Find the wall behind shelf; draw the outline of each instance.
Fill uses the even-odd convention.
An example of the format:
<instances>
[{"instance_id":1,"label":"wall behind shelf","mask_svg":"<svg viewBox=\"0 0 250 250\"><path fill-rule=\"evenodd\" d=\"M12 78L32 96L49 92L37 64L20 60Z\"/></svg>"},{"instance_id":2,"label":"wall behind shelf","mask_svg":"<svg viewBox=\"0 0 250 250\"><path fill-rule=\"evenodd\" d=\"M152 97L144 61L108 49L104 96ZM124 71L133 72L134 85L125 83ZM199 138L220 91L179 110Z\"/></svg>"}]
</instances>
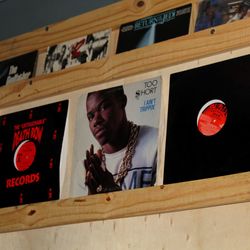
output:
<instances>
[{"instance_id":1,"label":"wall behind shelf","mask_svg":"<svg viewBox=\"0 0 250 250\"><path fill-rule=\"evenodd\" d=\"M28 32L30 32L36 29L53 23L58 22L83 13L114 3L120 0L90 0L92 1L84 0L27 0L23 1L17 0L4 0L0 2L0 40L3 40L9 38Z\"/></svg>"},{"instance_id":2,"label":"wall behind shelf","mask_svg":"<svg viewBox=\"0 0 250 250\"><path fill-rule=\"evenodd\" d=\"M177 212L119 219L77 224L25 231L0 234L0 249L3 250L103 250L124 250L128 249L137 250L233 250L248 250L250 245L250 239L248 235L250 228L250 203L229 205Z\"/></svg>"}]
</instances>

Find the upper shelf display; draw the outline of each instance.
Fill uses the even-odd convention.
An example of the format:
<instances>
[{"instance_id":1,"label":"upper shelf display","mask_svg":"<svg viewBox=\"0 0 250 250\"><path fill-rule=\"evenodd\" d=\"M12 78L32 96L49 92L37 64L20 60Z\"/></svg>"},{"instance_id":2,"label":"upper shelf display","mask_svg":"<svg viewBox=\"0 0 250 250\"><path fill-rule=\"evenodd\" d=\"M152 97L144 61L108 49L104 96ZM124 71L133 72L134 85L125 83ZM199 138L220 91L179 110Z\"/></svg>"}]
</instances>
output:
<instances>
[{"instance_id":1,"label":"upper shelf display","mask_svg":"<svg viewBox=\"0 0 250 250\"><path fill-rule=\"evenodd\" d=\"M198 11L198 15L196 20L195 31L198 31L223 24L228 23L247 18L250 16L249 7L250 9L250 0L242 0L238 1L232 0L200 0L199 3Z\"/></svg>"},{"instance_id":2,"label":"upper shelf display","mask_svg":"<svg viewBox=\"0 0 250 250\"><path fill-rule=\"evenodd\" d=\"M35 65L37 57L37 51L36 51L29 53L13 58L0 62L0 86L9 84L10 83L20 80L26 80L32 77L35 67Z\"/></svg>"},{"instance_id":3,"label":"upper shelf display","mask_svg":"<svg viewBox=\"0 0 250 250\"><path fill-rule=\"evenodd\" d=\"M110 38L111 30L106 30L84 36L52 46L48 47L47 52L39 54L39 58L42 58L38 65L37 70L37 75L50 73L55 72L60 70L96 60L103 58L107 55L108 46L110 42Z\"/></svg>"},{"instance_id":4,"label":"upper shelf display","mask_svg":"<svg viewBox=\"0 0 250 250\"><path fill-rule=\"evenodd\" d=\"M188 34L189 30L190 20L192 6L193 5L189 4L184 6L169 10L131 22L121 25L119 35L118 43L116 52L119 53L142 47L173 38L184 35Z\"/></svg>"}]
</instances>

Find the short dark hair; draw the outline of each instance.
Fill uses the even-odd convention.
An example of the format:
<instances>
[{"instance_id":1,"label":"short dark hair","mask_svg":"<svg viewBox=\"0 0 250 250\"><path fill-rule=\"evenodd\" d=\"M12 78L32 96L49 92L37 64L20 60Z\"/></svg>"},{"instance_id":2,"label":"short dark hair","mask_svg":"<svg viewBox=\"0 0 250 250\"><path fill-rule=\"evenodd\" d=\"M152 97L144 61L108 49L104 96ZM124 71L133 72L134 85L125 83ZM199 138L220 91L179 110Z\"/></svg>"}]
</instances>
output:
<instances>
[{"instance_id":1,"label":"short dark hair","mask_svg":"<svg viewBox=\"0 0 250 250\"><path fill-rule=\"evenodd\" d=\"M87 35L86 41L87 45L90 41L93 41L94 43L95 39L94 36L92 34L88 34L90 35Z\"/></svg>"},{"instance_id":2,"label":"short dark hair","mask_svg":"<svg viewBox=\"0 0 250 250\"><path fill-rule=\"evenodd\" d=\"M88 93L87 98L88 99L90 95L91 95L98 92L104 96L106 97L113 96L118 98L119 99L120 97L124 97L125 96L123 86L116 86L118 87L114 87L106 89L96 91Z\"/></svg>"}]
</instances>

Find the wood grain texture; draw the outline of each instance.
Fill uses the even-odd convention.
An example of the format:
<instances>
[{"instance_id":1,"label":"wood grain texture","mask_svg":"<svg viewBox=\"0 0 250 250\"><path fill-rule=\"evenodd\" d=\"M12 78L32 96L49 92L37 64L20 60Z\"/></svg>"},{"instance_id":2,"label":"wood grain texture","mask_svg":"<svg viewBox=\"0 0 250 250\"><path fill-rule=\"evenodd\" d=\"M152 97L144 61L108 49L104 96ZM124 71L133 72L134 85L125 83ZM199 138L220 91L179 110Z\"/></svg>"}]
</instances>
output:
<instances>
[{"instance_id":1,"label":"wood grain texture","mask_svg":"<svg viewBox=\"0 0 250 250\"><path fill-rule=\"evenodd\" d=\"M229 176L149 188L130 191L61 200L57 201L33 204L18 207L4 208L0 210L0 232L4 232L91 221L159 213L241 202L250 201L250 188L249 173ZM119 80L140 74L149 73L155 70L162 71L174 65L199 59L212 55L245 47L250 44L250 19L240 21L195 33L194 33L139 49L115 55L113 50L110 56L102 60L77 66L47 75L35 77L27 81L22 81L2 87L0 93L0 110L6 108L33 101L42 99L101 84L110 84L110 81ZM114 33L113 37L117 37L118 28L120 24L168 9L182 5L189 2L182 0L145 0L145 4L140 9L137 5L138 1L125 0L111 6L82 15L60 23L52 25L47 29L41 29L4 41L0 42L0 60L4 59L36 49L43 51L47 46L107 28L112 28ZM194 14L193 14L191 24L193 28ZM162 169L164 163L161 161ZM161 140L164 142L164 136Z\"/></svg>"},{"instance_id":2,"label":"wood grain texture","mask_svg":"<svg viewBox=\"0 0 250 250\"><path fill-rule=\"evenodd\" d=\"M242 48L249 45L250 41L250 19L244 20L229 24L218 26L211 35L210 29L180 37L152 45L146 47L115 55L111 55L103 59L49 74L35 77L31 80L18 82L1 88L0 97L0 108L45 97L67 92L94 85L150 71L179 64L183 62L189 61L235 49Z\"/></svg>"},{"instance_id":3,"label":"wood grain texture","mask_svg":"<svg viewBox=\"0 0 250 250\"><path fill-rule=\"evenodd\" d=\"M181 249L190 250L209 250L213 249L226 250L249 250L250 242L249 234L250 226L249 220L250 216L250 203L244 203L198 209L135 217L83 223L31 230L0 234L0 239L1 249L16 250L74 250L78 249L87 250L122 250L126 249L135 250L177 250Z\"/></svg>"},{"instance_id":4,"label":"wood grain texture","mask_svg":"<svg viewBox=\"0 0 250 250\"><path fill-rule=\"evenodd\" d=\"M247 173L233 175L201 180L155 187L126 191L96 195L67 199L56 201L39 203L9 208L4 208L0 210L0 232L16 231L20 230L75 223L101 220L134 216L190 209L234 203L250 201L250 174Z\"/></svg>"}]
</instances>

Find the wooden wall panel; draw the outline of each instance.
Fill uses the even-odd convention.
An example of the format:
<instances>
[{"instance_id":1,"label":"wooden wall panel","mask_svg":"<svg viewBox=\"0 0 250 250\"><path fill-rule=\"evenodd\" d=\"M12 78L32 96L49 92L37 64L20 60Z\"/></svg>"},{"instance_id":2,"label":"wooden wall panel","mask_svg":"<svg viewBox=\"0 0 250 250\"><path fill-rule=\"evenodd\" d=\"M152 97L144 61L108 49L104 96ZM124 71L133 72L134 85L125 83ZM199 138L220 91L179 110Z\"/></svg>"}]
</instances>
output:
<instances>
[{"instance_id":1,"label":"wooden wall panel","mask_svg":"<svg viewBox=\"0 0 250 250\"><path fill-rule=\"evenodd\" d=\"M202 180L185 183L173 184L162 186L105 194L66 199L58 201L46 202L0 209L0 232L4 232L58 225L92 221L141 215L167 212L204 207L241 202L245 202L250 200L249 173L215 178L207 180Z\"/></svg>"},{"instance_id":2,"label":"wooden wall panel","mask_svg":"<svg viewBox=\"0 0 250 250\"><path fill-rule=\"evenodd\" d=\"M219 26L215 29L215 33L211 34L211 30L209 29L173 39L149 46L116 55L112 55L104 59L77 66L57 72L46 75L34 77L33 79L26 81L21 81L11 85L2 87L0 93L0 108L45 97L67 92L86 87L143 73L175 65L192 60L201 58L228 51L245 47L249 45L250 39L250 19L246 19L235 23Z\"/></svg>"},{"instance_id":3,"label":"wooden wall panel","mask_svg":"<svg viewBox=\"0 0 250 250\"><path fill-rule=\"evenodd\" d=\"M113 232L120 226L119 233L115 234L120 241L121 247L127 246L136 249L144 249L148 246L154 249L153 244L162 249L168 249L168 243L176 249L186 247L193 249L205 249L206 234L213 236L207 229L200 229L202 222L204 227L208 226L215 226L219 222L218 230L223 230L222 236L228 235L228 231L224 230L223 224L218 216L214 221L214 225L209 224L216 212L226 210L226 207L187 211L157 215L161 213L233 203L250 201L249 182L249 173L197 181L109 194L67 199L65 200L0 209L0 232L28 229L50 226L99 220L99 222L94 222L69 226L5 234L1 234L0 243L13 248L19 243L22 249L32 249L36 244L41 247L53 249L69 231L71 234L65 241L72 239L75 248L81 249L83 243L91 249L97 249L105 243L106 249L115 249L115 241L110 243L105 239L113 236ZM113 82L120 81L128 82L143 75L162 74L166 79L170 70L183 69L186 61L192 67L212 62L212 58L207 56L217 55L217 60L244 54L249 54L250 32L250 19L244 20L195 33L192 32L196 13L194 9L191 24L191 31L188 35L117 55L114 54L115 43L113 42L111 55L103 60L81 65L44 76L37 76L27 81L21 81L1 88L0 95L0 110L13 109L18 105L33 101L68 93L80 89L102 84L109 85ZM125 0L108 7L94 11L48 27L0 42L0 59L3 60L36 49L43 51L48 46L83 35L108 28L113 28L113 41L117 36L118 28L120 24L190 2L182 0L145 0L142 7L138 7L138 0ZM141 230L147 231L140 236L146 239L137 241L135 234L131 234L129 230L132 221L137 227L139 236ZM183 219L176 232L172 231L173 225L172 214ZM106 221L101 220L141 215L158 214L144 217ZM244 210L244 204L235 205L245 216L249 217L249 212ZM157 231L154 227L159 228L159 237L153 239L149 236ZM233 209L222 217L223 222L227 220L232 213ZM194 219L195 225L190 234L184 229L193 225ZM85 240L80 239L82 234L74 234L75 230L87 235ZM18 239L14 241L8 245L8 240L16 234ZM53 232L46 238L47 242L41 240L43 234ZM33 243L31 239L32 234L38 243ZM164 235L173 235L163 240ZM193 8L197 5L197 1L193 1ZM162 132L162 143L166 135ZM167 100L164 104L166 112L167 106ZM162 169L165 161L161 161ZM243 229L243 220L240 225ZM25 243L20 244L23 238ZM131 240L126 242L126 237ZM208 246L213 245L210 241ZM178 240L179 236L183 241ZM152 229L147 230L152 225ZM101 239L96 241L96 237ZM89 237L92 232L93 236Z\"/></svg>"},{"instance_id":4,"label":"wooden wall panel","mask_svg":"<svg viewBox=\"0 0 250 250\"><path fill-rule=\"evenodd\" d=\"M18 232L0 234L0 241L1 249L16 250L84 250L97 250L101 249L106 250L122 250L126 249L143 250L166 250L171 249L177 250L181 249L190 250L206 250L217 249L224 250L235 249L250 250L250 239L248 233L250 229L250 202L230 205L214 207L161 214L101 221L62 226Z\"/></svg>"}]
</instances>

